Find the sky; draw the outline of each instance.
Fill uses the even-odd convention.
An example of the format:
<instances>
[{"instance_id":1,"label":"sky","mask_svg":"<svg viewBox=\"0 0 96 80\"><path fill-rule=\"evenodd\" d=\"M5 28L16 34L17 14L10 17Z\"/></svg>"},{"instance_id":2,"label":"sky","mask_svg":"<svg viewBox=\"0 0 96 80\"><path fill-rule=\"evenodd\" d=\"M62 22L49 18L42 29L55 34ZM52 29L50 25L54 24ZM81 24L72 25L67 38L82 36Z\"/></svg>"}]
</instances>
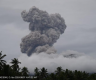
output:
<instances>
[{"instance_id":1,"label":"sky","mask_svg":"<svg viewBox=\"0 0 96 80\"><path fill-rule=\"evenodd\" d=\"M35 68L37 66L41 67L45 66L46 67L51 71L51 67L60 66L61 66L65 69L66 68L68 68L72 70L76 69L81 70L85 70L90 72L95 70L96 71L96 48L96 7L96 0L0 0L0 51L7 55L5 59L8 61L9 61L14 58L19 58L17 59L21 60L22 64L21 66L25 66L28 65L28 62L33 65L34 64L33 68ZM50 60L50 56L43 54L35 55L35 54L29 58L24 54L21 53L20 48L21 39L25 36L30 33L29 28L28 30L29 23L23 21L22 17L21 16L21 12L24 10L28 11L32 6L35 6L40 9L43 10L47 11L50 14L59 13L64 19L67 26L66 30L65 31L60 37L54 45L57 51L57 54L51 59ZM74 58L70 59L69 58L65 58L63 59L61 55L62 53L62 55L66 53L72 53L70 52L74 53L75 52L81 54L85 54L75 59ZM58 54L60 54L60 57L54 57ZM43 59L41 61L41 55L43 55ZM39 65L40 59L42 64L40 64ZM72 65L72 61L74 64L73 66L69 66ZM26 66L30 68L31 70L31 66ZM61 65L61 64L65 64L66 65ZM50 62L47 62L45 61L49 61ZM54 65L52 63L53 61ZM53 60L56 59L55 61ZM64 62L61 61L63 60ZM24 61L25 59L25 63ZM86 62L83 62L84 61ZM51 66L48 66L49 65ZM33 69L32 70L33 72Z\"/></svg>"}]
</instances>

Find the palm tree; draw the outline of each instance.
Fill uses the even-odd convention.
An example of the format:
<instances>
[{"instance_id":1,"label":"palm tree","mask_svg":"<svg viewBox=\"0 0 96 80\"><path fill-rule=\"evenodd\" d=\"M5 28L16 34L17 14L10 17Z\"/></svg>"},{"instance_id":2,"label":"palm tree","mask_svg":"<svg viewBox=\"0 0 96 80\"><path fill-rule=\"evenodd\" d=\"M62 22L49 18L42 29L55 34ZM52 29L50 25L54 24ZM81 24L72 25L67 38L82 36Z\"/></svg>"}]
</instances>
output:
<instances>
[{"instance_id":1,"label":"palm tree","mask_svg":"<svg viewBox=\"0 0 96 80\"><path fill-rule=\"evenodd\" d=\"M28 71L27 67L23 67L21 70L22 75L24 76L28 76L29 71Z\"/></svg>"},{"instance_id":2,"label":"palm tree","mask_svg":"<svg viewBox=\"0 0 96 80\"><path fill-rule=\"evenodd\" d=\"M2 72L4 77L5 75L8 76L12 75L12 73L11 68L8 64L4 64L3 67Z\"/></svg>"},{"instance_id":3,"label":"palm tree","mask_svg":"<svg viewBox=\"0 0 96 80\"><path fill-rule=\"evenodd\" d=\"M59 74L63 71L62 67L57 67L57 68L56 72L55 70L56 74Z\"/></svg>"},{"instance_id":4,"label":"palm tree","mask_svg":"<svg viewBox=\"0 0 96 80\"><path fill-rule=\"evenodd\" d=\"M53 73L51 73L50 76L50 80L56 80L56 75Z\"/></svg>"},{"instance_id":5,"label":"palm tree","mask_svg":"<svg viewBox=\"0 0 96 80\"><path fill-rule=\"evenodd\" d=\"M41 78L46 78L48 73L47 74L47 69L45 69L44 66L41 70L40 74Z\"/></svg>"},{"instance_id":6,"label":"palm tree","mask_svg":"<svg viewBox=\"0 0 96 80\"><path fill-rule=\"evenodd\" d=\"M34 69L35 75L37 78L37 80L39 80L40 74L39 69L37 67Z\"/></svg>"},{"instance_id":7,"label":"palm tree","mask_svg":"<svg viewBox=\"0 0 96 80\"><path fill-rule=\"evenodd\" d=\"M0 53L0 69L2 69L2 67L6 62L6 61L2 59L7 55L2 55L2 50Z\"/></svg>"},{"instance_id":8,"label":"palm tree","mask_svg":"<svg viewBox=\"0 0 96 80\"><path fill-rule=\"evenodd\" d=\"M14 71L16 72L20 70L19 65L17 65L22 63L18 61L19 60L15 58L11 60L13 61L9 63L14 64L11 66Z\"/></svg>"},{"instance_id":9,"label":"palm tree","mask_svg":"<svg viewBox=\"0 0 96 80\"><path fill-rule=\"evenodd\" d=\"M34 69L35 75L36 76L37 76L39 72L39 69L37 67Z\"/></svg>"}]
</instances>

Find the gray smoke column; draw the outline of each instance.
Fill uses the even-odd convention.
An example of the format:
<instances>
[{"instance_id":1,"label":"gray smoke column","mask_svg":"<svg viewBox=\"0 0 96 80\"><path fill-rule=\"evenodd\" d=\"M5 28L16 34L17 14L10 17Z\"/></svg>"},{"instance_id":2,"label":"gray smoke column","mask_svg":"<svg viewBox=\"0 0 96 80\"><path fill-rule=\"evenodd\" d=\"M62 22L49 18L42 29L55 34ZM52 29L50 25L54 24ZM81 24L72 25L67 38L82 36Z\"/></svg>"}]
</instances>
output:
<instances>
[{"instance_id":1,"label":"gray smoke column","mask_svg":"<svg viewBox=\"0 0 96 80\"><path fill-rule=\"evenodd\" d=\"M63 18L59 15L61 14L49 14L45 11L39 10L38 8L34 7L32 7L29 11L29 12L24 11L26 10L22 11L21 15L24 21L29 22L29 30L31 31L30 34L26 35L23 39L22 37L22 41L20 45L21 51L22 53L26 53L29 57L32 53L36 53L45 52L49 54L52 53L56 53L56 51L53 47L53 45L57 40L58 38L59 40L60 34L64 33L64 31L66 28L65 22Z\"/></svg>"}]
</instances>

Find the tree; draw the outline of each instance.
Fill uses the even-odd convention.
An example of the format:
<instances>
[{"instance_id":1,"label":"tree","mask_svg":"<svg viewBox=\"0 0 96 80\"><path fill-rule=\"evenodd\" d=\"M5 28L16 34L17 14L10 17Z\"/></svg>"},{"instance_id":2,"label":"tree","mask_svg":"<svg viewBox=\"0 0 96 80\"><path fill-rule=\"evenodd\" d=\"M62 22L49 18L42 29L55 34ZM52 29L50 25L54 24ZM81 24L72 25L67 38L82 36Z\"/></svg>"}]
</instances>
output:
<instances>
[{"instance_id":1,"label":"tree","mask_svg":"<svg viewBox=\"0 0 96 80\"><path fill-rule=\"evenodd\" d=\"M56 74L59 74L63 71L62 67L57 67L57 68L56 72L55 70Z\"/></svg>"},{"instance_id":2,"label":"tree","mask_svg":"<svg viewBox=\"0 0 96 80\"><path fill-rule=\"evenodd\" d=\"M14 71L17 72L20 70L19 65L17 65L22 63L18 61L19 60L15 58L11 60L13 61L9 63L14 64L11 66Z\"/></svg>"},{"instance_id":3,"label":"tree","mask_svg":"<svg viewBox=\"0 0 96 80\"><path fill-rule=\"evenodd\" d=\"M37 67L34 69L35 75L35 76L39 76L39 69Z\"/></svg>"},{"instance_id":4,"label":"tree","mask_svg":"<svg viewBox=\"0 0 96 80\"><path fill-rule=\"evenodd\" d=\"M37 67L34 69L34 73L36 74L34 74L37 78L37 80L39 80L40 76L40 73L38 68Z\"/></svg>"},{"instance_id":5,"label":"tree","mask_svg":"<svg viewBox=\"0 0 96 80\"><path fill-rule=\"evenodd\" d=\"M2 50L0 53L0 69L4 68L2 67L6 62L6 61L2 59L7 55L2 55Z\"/></svg>"},{"instance_id":6,"label":"tree","mask_svg":"<svg viewBox=\"0 0 96 80\"><path fill-rule=\"evenodd\" d=\"M56 75L53 73L51 73L50 76L50 80L56 80Z\"/></svg>"},{"instance_id":7,"label":"tree","mask_svg":"<svg viewBox=\"0 0 96 80\"><path fill-rule=\"evenodd\" d=\"M28 71L27 67L23 67L21 70L22 75L24 76L28 76L29 71Z\"/></svg>"},{"instance_id":8,"label":"tree","mask_svg":"<svg viewBox=\"0 0 96 80\"><path fill-rule=\"evenodd\" d=\"M40 72L41 79L42 78L46 78L48 73L47 74L47 69L46 69L43 67Z\"/></svg>"},{"instance_id":9,"label":"tree","mask_svg":"<svg viewBox=\"0 0 96 80\"><path fill-rule=\"evenodd\" d=\"M12 76L12 71L11 67L7 64L4 64L3 66L2 73L4 77L5 75L8 76Z\"/></svg>"}]
</instances>

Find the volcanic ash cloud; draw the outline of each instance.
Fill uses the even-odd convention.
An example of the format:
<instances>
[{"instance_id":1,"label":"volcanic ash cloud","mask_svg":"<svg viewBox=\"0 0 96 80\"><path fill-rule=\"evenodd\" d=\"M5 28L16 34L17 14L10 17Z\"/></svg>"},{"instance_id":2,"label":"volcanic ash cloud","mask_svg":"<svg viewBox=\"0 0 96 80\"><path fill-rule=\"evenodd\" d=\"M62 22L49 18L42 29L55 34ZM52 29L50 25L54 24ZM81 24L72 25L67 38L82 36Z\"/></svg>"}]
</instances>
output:
<instances>
[{"instance_id":1,"label":"volcanic ash cloud","mask_svg":"<svg viewBox=\"0 0 96 80\"><path fill-rule=\"evenodd\" d=\"M24 21L29 22L29 29L31 32L23 38L22 37L22 41L20 45L21 51L22 53L26 53L29 57L32 53L37 53L44 52L49 54L52 53L56 53L56 51L53 46L53 45L57 40L58 38L59 40L60 34L64 33L64 31L66 28L65 22L63 18L62 19L61 15L56 13L57 14L49 14L45 11L37 9L39 8L33 7L28 11L30 12L26 12L25 10L21 12L21 15Z\"/></svg>"}]
</instances>

